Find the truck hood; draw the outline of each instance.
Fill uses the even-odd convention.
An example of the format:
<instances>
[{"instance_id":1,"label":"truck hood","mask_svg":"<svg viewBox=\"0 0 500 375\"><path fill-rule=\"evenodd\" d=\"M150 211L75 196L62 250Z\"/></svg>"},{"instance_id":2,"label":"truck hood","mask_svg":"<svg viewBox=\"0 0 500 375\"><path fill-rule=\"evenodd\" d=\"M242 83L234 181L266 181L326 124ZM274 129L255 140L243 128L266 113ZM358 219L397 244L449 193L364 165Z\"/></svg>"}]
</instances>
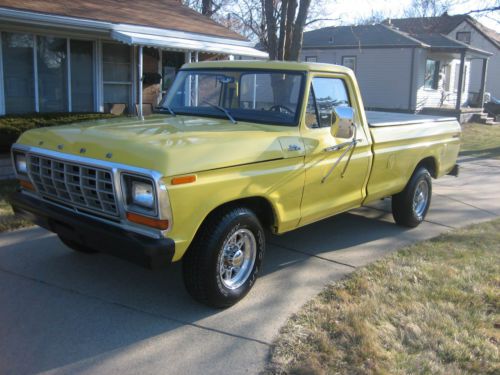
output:
<instances>
[{"instance_id":1,"label":"truck hood","mask_svg":"<svg viewBox=\"0 0 500 375\"><path fill-rule=\"evenodd\" d=\"M242 122L234 124L226 120L188 116L153 115L143 120L135 118L123 118L100 120L55 127L50 127L31 130L21 136L17 143L73 155L114 162L157 171L164 175L169 176L284 158L304 156L304 148L297 127L274 126Z\"/></svg>"}]
</instances>

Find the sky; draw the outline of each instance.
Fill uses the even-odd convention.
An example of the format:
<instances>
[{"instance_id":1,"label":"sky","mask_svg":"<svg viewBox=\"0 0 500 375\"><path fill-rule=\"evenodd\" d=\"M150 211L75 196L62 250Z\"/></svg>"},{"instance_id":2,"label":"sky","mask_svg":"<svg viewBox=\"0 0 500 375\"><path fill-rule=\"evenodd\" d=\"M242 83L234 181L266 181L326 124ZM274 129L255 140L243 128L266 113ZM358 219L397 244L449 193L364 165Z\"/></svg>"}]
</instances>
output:
<instances>
[{"instance_id":1,"label":"sky","mask_svg":"<svg viewBox=\"0 0 500 375\"><path fill-rule=\"evenodd\" d=\"M351 24L360 18L368 18L374 11L384 13L382 14L396 18L402 14L406 8L408 8L412 0L324 0L327 9L325 9L328 17L335 18L341 17L342 24ZM494 5L496 0L451 0L455 5L451 7L449 13L450 15L468 12L473 9L478 9ZM486 26L495 30L500 33L500 10L495 13L480 17L475 16L478 20Z\"/></svg>"}]
</instances>

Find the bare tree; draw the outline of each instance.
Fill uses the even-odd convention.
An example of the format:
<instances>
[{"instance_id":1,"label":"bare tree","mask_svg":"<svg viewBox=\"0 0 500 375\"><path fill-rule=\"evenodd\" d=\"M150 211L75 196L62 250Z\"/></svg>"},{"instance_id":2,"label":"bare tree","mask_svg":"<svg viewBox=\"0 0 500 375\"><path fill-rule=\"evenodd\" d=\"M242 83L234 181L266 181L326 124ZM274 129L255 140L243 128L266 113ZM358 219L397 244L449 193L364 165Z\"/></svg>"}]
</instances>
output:
<instances>
[{"instance_id":1,"label":"bare tree","mask_svg":"<svg viewBox=\"0 0 500 375\"><path fill-rule=\"evenodd\" d=\"M205 8L203 3L208 0L185 0L183 3L207 15L211 14L212 18L246 37L259 43L260 47L268 51L271 59L282 60L298 60L301 48L304 29L313 25L317 26L324 22L337 20L324 17L325 6L332 6L333 1L327 0L213 0Z\"/></svg>"},{"instance_id":2,"label":"bare tree","mask_svg":"<svg viewBox=\"0 0 500 375\"><path fill-rule=\"evenodd\" d=\"M182 0L183 4L199 12L208 17L213 18L217 12L219 12L228 2L228 0L221 0L217 1L211 0Z\"/></svg>"},{"instance_id":3,"label":"bare tree","mask_svg":"<svg viewBox=\"0 0 500 375\"><path fill-rule=\"evenodd\" d=\"M379 10L372 10L370 15L365 17L360 17L354 22L358 25L372 25L381 23L385 20L389 18L392 18L392 15L381 11Z\"/></svg>"},{"instance_id":4,"label":"bare tree","mask_svg":"<svg viewBox=\"0 0 500 375\"><path fill-rule=\"evenodd\" d=\"M452 0L412 0L410 7L404 11L404 17L433 17L440 16L444 13L448 11L452 4Z\"/></svg>"}]
</instances>

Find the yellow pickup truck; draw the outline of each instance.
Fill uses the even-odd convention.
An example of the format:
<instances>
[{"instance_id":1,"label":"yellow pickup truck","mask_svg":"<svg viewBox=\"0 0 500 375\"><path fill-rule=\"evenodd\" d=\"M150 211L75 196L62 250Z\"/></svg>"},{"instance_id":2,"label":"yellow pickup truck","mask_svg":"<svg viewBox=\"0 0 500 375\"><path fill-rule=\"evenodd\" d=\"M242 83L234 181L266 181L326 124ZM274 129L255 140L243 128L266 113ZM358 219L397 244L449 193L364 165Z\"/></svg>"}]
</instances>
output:
<instances>
[{"instance_id":1,"label":"yellow pickup truck","mask_svg":"<svg viewBox=\"0 0 500 375\"><path fill-rule=\"evenodd\" d=\"M267 230L280 234L386 197L392 197L393 216L397 224L414 227L424 220L431 201L431 179L459 172L456 165L461 128L455 119L372 112L365 113L359 89L353 72L345 67L326 64L252 61L187 63L179 72L171 89L155 115L143 119L121 118L32 130L24 133L12 148L13 163L22 188L10 198L15 211L28 215L39 225L57 234L64 245L81 252L106 252L153 268L183 259L183 274L186 288L195 299L212 306L226 307L234 304L247 294L256 280L265 251Z\"/></svg>"}]
</instances>

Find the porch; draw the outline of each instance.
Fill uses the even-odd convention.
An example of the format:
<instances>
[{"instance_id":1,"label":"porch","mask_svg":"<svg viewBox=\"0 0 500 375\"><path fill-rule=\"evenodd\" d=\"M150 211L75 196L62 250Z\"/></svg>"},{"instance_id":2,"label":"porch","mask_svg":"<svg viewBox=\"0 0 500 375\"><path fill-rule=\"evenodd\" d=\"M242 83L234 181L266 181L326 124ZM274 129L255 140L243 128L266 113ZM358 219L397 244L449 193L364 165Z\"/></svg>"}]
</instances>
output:
<instances>
[{"instance_id":1,"label":"porch","mask_svg":"<svg viewBox=\"0 0 500 375\"><path fill-rule=\"evenodd\" d=\"M484 102L486 75L488 64L488 59L492 53L473 48L466 44L442 35L434 35L430 34L425 37L419 37L431 45L427 50L423 77L423 81L417 88L417 97L416 110L421 113L453 116L462 121L467 121L476 115L481 114ZM470 92L471 63L474 60L480 60L482 67L480 87L479 92Z\"/></svg>"},{"instance_id":2,"label":"porch","mask_svg":"<svg viewBox=\"0 0 500 375\"><path fill-rule=\"evenodd\" d=\"M140 116L146 115L157 105L168 90L178 70L184 63L199 60L230 59L235 55L253 58L266 58L267 54L253 48L252 44L240 36L193 13L187 13L180 9L179 17L186 17L184 30L161 29L157 26L152 27L88 19L0 8L0 115L11 114L73 112L104 112L136 114ZM190 31L189 21L199 23L201 28L205 23L213 35ZM109 17L116 15L109 9ZM138 11L137 17L145 15ZM170 17L173 8L168 8ZM148 8L140 11L154 11ZM38 3L30 3L34 8Z\"/></svg>"}]
</instances>

